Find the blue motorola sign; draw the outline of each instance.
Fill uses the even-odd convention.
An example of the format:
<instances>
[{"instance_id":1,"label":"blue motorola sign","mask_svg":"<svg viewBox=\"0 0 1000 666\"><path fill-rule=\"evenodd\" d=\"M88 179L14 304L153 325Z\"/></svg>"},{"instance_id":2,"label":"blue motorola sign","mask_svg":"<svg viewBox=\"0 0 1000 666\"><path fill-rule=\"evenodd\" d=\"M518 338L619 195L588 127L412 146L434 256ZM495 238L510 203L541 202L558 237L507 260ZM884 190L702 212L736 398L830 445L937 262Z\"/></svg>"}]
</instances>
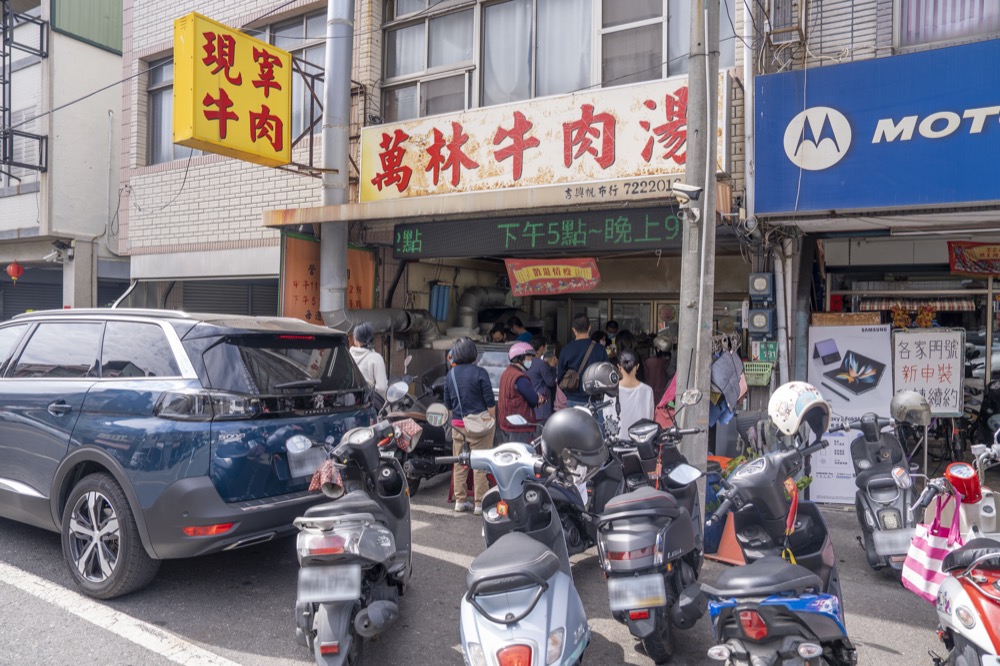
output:
<instances>
[{"instance_id":1,"label":"blue motorola sign","mask_svg":"<svg viewBox=\"0 0 1000 666\"><path fill-rule=\"evenodd\" d=\"M777 214L905 208L1000 201L1000 169L996 166L1000 145L1000 39L840 65L755 77L756 213Z\"/></svg>"}]
</instances>

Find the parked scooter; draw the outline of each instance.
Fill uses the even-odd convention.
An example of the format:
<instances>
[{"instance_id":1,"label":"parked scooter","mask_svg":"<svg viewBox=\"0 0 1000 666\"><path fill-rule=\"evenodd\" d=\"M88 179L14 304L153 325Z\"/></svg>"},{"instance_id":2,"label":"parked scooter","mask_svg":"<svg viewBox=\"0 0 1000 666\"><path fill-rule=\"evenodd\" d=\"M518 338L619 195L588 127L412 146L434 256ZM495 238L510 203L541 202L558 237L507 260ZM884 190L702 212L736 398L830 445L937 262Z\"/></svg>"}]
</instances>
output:
<instances>
[{"instance_id":1,"label":"parked scooter","mask_svg":"<svg viewBox=\"0 0 1000 666\"><path fill-rule=\"evenodd\" d=\"M939 620L938 635L949 652L944 658L932 654L934 666L1000 666L1000 572L1000 541L985 537L971 538L965 545L947 553L942 562L942 572L948 575L941 581L935 604ZM915 510L928 503L949 483L944 479L936 479L929 482L921 496L914 505ZM900 489L907 488L913 483L908 475L895 478Z\"/></svg>"},{"instance_id":2,"label":"parked scooter","mask_svg":"<svg viewBox=\"0 0 1000 666\"><path fill-rule=\"evenodd\" d=\"M581 599L574 585L562 527L547 487L554 477L575 475L581 467L594 471L608 456L597 422L581 410L567 409L555 413L544 426L541 456L525 443L506 443L490 450L464 450L460 456L437 459L443 464L461 463L494 474L497 484L483 499L484 536L488 548L473 560L466 578L468 590L461 601L460 633L465 663L477 666L523 664L570 666L579 663L591 636Z\"/></svg>"},{"instance_id":3,"label":"parked scooter","mask_svg":"<svg viewBox=\"0 0 1000 666\"><path fill-rule=\"evenodd\" d=\"M985 470L1000 463L1000 430L996 430L992 446L977 444L972 446L972 452L975 457L974 463L956 462L949 464L942 477L928 480L922 493L913 507L914 515L923 515L926 523L933 522L935 509L929 507L931 501L940 494L950 494L960 501L948 503L942 510L941 524L952 524L956 503L960 512L960 532L966 541L982 537L1000 540L1000 531L996 515L1000 506L997 493L983 485Z\"/></svg>"},{"instance_id":4,"label":"parked scooter","mask_svg":"<svg viewBox=\"0 0 1000 666\"><path fill-rule=\"evenodd\" d=\"M903 447L894 432L882 432L894 422L880 417L873 413L866 413L858 420L849 421L829 431L860 429L861 433L851 444L850 451L855 471L856 496L855 509L862 536L857 538L864 548L869 565L877 570L887 567L901 571L914 532L914 522L908 510L912 500L912 490L897 484L895 475L902 474L909 478L908 463ZM911 426L928 426L931 418L930 406L921 394L911 391L902 391L894 395L890 403L890 412L895 422Z\"/></svg>"},{"instance_id":5,"label":"parked scooter","mask_svg":"<svg viewBox=\"0 0 1000 666\"><path fill-rule=\"evenodd\" d=\"M420 439L399 452L411 497L416 493L423 479L450 472L451 467L435 464L434 457L452 455L452 436L450 422L447 418L447 409L442 404L444 377L440 378L429 387L425 387L422 393L414 397L409 394L409 388L412 378L405 376L388 386L384 403L379 412L379 417L395 422L411 419L421 427L422 433ZM410 362L407 356L406 365Z\"/></svg>"},{"instance_id":6,"label":"parked scooter","mask_svg":"<svg viewBox=\"0 0 1000 666\"><path fill-rule=\"evenodd\" d=\"M702 472L689 464L676 447L682 435L698 433L698 429L682 430L675 427L665 430L653 421L643 420L631 425L628 435L635 442L641 477L647 484L611 499L597 521L600 560L607 577L610 606L615 619L627 625L631 633L642 642L646 654L658 664L665 663L674 655L674 638L671 625L684 629L690 628L705 613L706 603L697 583L703 557L700 507L696 483ZM653 449L651 472L642 466L644 461L638 451ZM689 391L681 398L685 405L696 402L697 394ZM648 486L650 475L659 489ZM624 458L624 467L630 468L629 458Z\"/></svg>"},{"instance_id":7,"label":"parked scooter","mask_svg":"<svg viewBox=\"0 0 1000 666\"><path fill-rule=\"evenodd\" d=\"M709 650L708 657L732 665L812 664L821 659L832 666L852 666L858 662L856 652L846 633L840 581L830 533L820 511L812 502L799 501L797 486L790 478L801 470L807 457L829 445L820 439L829 427L830 407L816 388L804 382L791 382L778 387L769 400L768 416L785 438L785 446L743 463L722 483L721 504L710 520L717 522L732 510L736 537L748 565L725 570L713 586L701 584L718 644Z\"/></svg>"},{"instance_id":8,"label":"parked scooter","mask_svg":"<svg viewBox=\"0 0 1000 666\"><path fill-rule=\"evenodd\" d=\"M300 531L297 538L297 552L300 565L296 606L296 635L298 642L314 651L316 662L322 666L359 665L362 660L364 639L378 635L399 617L398 603L411 574L411 545L410 508L403 472L394 452L398 434L390 422L382 421L370 427L355 428L345 433L337 446L328 441L329 459L318 471L313 483L332 501L311 508L293 522Z\"/></svg>"}]
</instances>

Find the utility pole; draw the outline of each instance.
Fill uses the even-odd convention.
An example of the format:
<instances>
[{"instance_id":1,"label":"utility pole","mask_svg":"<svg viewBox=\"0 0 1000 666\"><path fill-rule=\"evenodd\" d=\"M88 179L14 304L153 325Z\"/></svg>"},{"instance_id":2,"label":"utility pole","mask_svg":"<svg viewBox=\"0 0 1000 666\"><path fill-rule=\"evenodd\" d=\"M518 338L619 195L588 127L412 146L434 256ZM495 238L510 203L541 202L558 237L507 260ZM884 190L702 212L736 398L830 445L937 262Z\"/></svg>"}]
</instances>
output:
<instances>
[{"instance_id":1,"label":"utility pole","mask_svg":"<svg viewBox=\"0 0 1000 666\"><path fill-rule=\"evenodd\" d=\"M717 134L719 0L692 0L687 121L686 185L703 188L698 198L692 197L684 216L682 242L677 375L677 403L686 389L697 389L701 395L697 403L685 407L680 417L684 427L699 427L703 432L687 438L685 449L690 462L703 471L707 469L709 408L711 380L710 376L714 306ZM700 498L705 496L705 480L703 476L698 484Z\"/></svg>"},{"instance_id":2,"label":"utility pole","mask_svg":"<svg viewBox=\"0 0 1000 666\"><path fill-rule=\"evenodd\" d=\"M354 0L328 0L325 66L325 83L322 128L322 205L347 204L349 191L348 170L350 139L351 72L352 66L355 5ZM336 324L328 314L346 310L348 231L347 222L323 223L321 230L320 263L320 311L328 325Z\"/></svg>"}]
</instances>

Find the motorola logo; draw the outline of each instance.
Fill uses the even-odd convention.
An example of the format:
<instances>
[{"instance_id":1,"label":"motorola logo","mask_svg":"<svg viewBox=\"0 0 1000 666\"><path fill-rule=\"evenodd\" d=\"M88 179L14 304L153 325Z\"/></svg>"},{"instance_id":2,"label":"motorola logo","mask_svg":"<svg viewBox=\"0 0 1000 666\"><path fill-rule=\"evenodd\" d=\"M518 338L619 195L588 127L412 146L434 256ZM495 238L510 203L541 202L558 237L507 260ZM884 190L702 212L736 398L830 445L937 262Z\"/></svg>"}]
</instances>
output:
<instances>
[{"instance_id":1,"label":"motorola logo","mask_svg":"<svg viewBox=\"0 0 1000 666\"><path fill-rule=\"evenodd\" d=\"M824 170L833 166L845 156L850 147L852 136L851 126L846 117L835 109L828 107L812 107L801 112L790 121L784 133L784 150L789 160L798 167L812 171Z\"/></svg>"}]
</instances>

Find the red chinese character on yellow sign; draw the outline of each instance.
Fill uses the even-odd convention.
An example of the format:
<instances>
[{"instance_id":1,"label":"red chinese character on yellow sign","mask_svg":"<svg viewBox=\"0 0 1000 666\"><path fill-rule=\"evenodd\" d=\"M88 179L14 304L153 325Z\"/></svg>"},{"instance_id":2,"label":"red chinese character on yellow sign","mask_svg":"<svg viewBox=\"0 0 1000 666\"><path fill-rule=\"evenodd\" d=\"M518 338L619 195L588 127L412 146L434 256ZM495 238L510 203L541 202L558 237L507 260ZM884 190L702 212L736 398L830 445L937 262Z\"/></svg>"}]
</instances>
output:
<instances>
[{"instance_id":1,"label":"red chinese character on yellow sign","mask_svg":"<svg viewBox=\"0 0 1000 666\"><path fill-rule=\"evenodd\" d=\"M679 152L686 146L687 128L687 113L688 87L683 87L678 90L675 97L667 92L665 96L663 109L666 122L654 128L648 120L639 121L640 126L647 132L651 131L654 136L649 137L641 155L646 162L650 162L653 150L654 138L665 148L663 159L671 159L676 163L682 165L686 163L686 152ZM646 100L643 105L650 110L656 110L657 106L653 100Z\"/></svg>"},{"instance_id":2,"label":"red chinese character on yellow sign","mask_svg":"<svg viewBox=\"0 0 1000 666\"><path fill-rule=\"evenodd\" d=\"M615 117L609 113L594 114L594 105L584 103L581 107L581 116L580 120L563 124L564 146L564 165L568 167L585 153L592 155L599 166L606 169L615 163ZM592 139L601 138L601 147L599 151L593 146ZM578 148L574 154L573 147ZM602 126L599 130L597 125Z\"/></svg>"},{"instance_id":3,"label":"red chinese character on yellow sign","mask_svg":"<svg viewBox=\"0 0 1000 666\"><path fill-rule=\"evenodd\" d=\"M435 127L433 131L434 141L427 149L430 159L425 171L433 172L433 182L437 186L441 169L452 169L450 181L453 186L458 186L461 178L461 168L472 169L478 168L479 164L466 155L461 147L470 139L463 131L462 124L452 121L452 140L445 142L443 133ZM445 148L448 152L448 157L444 157L442 152Z\"/></svg>"},{"instance_id":4,"label":"red chinese character on yellow sign","mask_svg":"<svg viewBox=\"0 0 1000 666\"><path fill-rule=\"evenodd\" d=\"M271 89L282 90L281 86L275 79L274 67L282 67L280 58L264 49L259 49L255 47L253 50L253 59L258 64L259 70L259 78L251 80L255 88L263 88L263 93L265 97L269 97Z\"/></svg>"},{"instance_id":5,"label":"red chinese character on yellow sign","mask_svg":"<svg viewBox=\"0 0 1000 666\"><path fill-rule=\"evenodd\" d=\"M499 126L492 141L495 146L509 138L512 144L494 152L497 161L501 162L513 156L513 180L518 181L522 175L523 157L524 151L529 148L539 147L539 140L534 137L525 137L526 133L532 128L533 124L519 111L513 112L514 124L509 130Z\"/></svg>"},{"instance_id":6,"label":"red chinese character on yellow sign","mask_svg":"<svg viewBox=\"0 0 1000 666\"><path fill-rule=\"evenodd\" d=\"M213 32L203 32L206 41L203 47L207 55L202 61L205 65L214 66L213 75L223 72L227 80L234 85L242 85L242 74L237 74L234 79L230 71L234 66L236 53L235 40L231 35L217 34Z\"/></svg>"},{"instance_id":7,"label":"red chinese character on yellow sign","mask_svg":"<svg viewBox=\"0 0 1000 666\"><path fill-rule=\"evenodd\" d=\"M270 110L267 105L262 105L260 113L250 112L250 128L251 140L255 142L261 138L268 139L276 152L281 152L283 145L283 125L280 117L271 114Z\"/></svg>"},{"instance_id":8,"label":"red chinese character on yellow sign","mask_svg":"<svg viewBox=\"0 0 1000 666\"><path fill-rule=\"evenodd\" d=\"M236 121L240 118L236 113L229 110L234 104L224 89L219 90L218 98L213 98L210 93L206 95L203 101L203 106L208 107L216 107L215 111L205 110L203 113L208 120L219 120L219 137L223 139L227 138L227 122L230 120Z\"/></svg>"},{"instance_id":9,"label":"red chinese character on yellow sign","mask_svg":"<svg viewBox=\"0 0 1000 666\"><path fill-rule=\"evenodd\" d=\"M370 181L381 191L383 187L395 185L400 193L406 189L412 174L411 168L402 164L406 151L401 144L410 138L402 129L396 129L392 136L384 132L379 147L383 150L379 154L382 170Z\"/></svg>"}]
</instances>

